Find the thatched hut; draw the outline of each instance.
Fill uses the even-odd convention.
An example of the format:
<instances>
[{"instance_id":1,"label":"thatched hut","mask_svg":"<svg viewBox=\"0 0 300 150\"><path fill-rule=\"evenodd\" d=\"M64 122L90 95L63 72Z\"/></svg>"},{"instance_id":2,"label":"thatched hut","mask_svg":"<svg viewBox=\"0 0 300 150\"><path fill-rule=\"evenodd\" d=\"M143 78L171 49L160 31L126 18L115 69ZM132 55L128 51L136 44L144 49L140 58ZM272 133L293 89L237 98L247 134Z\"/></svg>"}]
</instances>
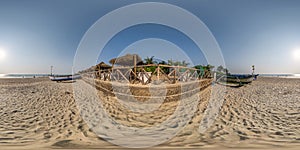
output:
<instances>
[{"instance_id":1,"label":"thatched hut","mask_svg":"<svg viewBox=\"0 0 300 150\"><path fill-rule=\"evenodd\" d=\"M109 62L110 63L114 66L114 65L125 66L131 66L138 65L143 63L142 59L139 55L135 54L126 54L126 55L111 59ZM134 64L135 63L137 64Z\"/></svg>"},{"instance_id":2,"label":"thatched hut","mask_svg":"<svg viewBox=\"0 0 300 150\"><path fill-rule=\"evenodd\" d=\"M100 62L100 63L96 65L95 70L96 71L104 70L108 70L112 68L113 67L103 62Z\"/></svg>"}]
</instances>

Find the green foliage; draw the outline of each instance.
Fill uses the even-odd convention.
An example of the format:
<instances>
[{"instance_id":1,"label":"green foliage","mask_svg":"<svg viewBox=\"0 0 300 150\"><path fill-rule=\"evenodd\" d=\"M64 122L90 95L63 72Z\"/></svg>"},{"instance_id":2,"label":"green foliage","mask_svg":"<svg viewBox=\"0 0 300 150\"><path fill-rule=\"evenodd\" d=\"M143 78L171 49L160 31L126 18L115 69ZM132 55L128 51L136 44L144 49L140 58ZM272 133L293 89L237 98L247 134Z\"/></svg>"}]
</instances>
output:
<instances>
[{"instance_id":1,"label":"green foliage","mask_svg":"<svg viewBox=\"0 0 300 150\"><path fill-rule=\"evenodd\" d=\"M223 72L224 68L221 64L220 66L217 67L217 71L219 72Z\"/></svg>"},{"instance_id":2,"label":"green foliage","mask_svg":"<svg viewBox=\"0 0 300 150\"><path fill-rule=\"evenodd\" d=\"M163 72L167 74L169 74L170 71L168 67L160 67ZM168 65L168 63L164 61L160 61L162 62L159 62L159 64L164 65Z\"/></svg>"},{"instance_id":3,"label":"green foliage","mask_svg":"<svg viewBox=\"0 0 300 150\"><path fill-rule=\"evenodd\" d=\"M148 72L152 72L153 73L155 71L156 67L154 66L148 66L150 67L145 67L145 71Z\"/></svg>"},{"instance_id":4,"label":"green foliage","mask_svg":"<svg viewBox=\"0 0 300 150\"><path fill-rule=\"evenodd\" d=\"M223 67L222 65L221 65L217 67L217 73L220 74L230 74L228 69Z\"/></svg>"},{"instance_id":5,"label":"green foliage","mask_svg":"<svg viewBox=\"0 0 300 150\"><path fill-rule=\"evenodd\" d=\"M205 77L206 78L211 77L212 73L212 69L215 67L209 64L208 65L204 66L206 65L198 65L194 66L194 68L199 69L198 72L199 73L201 77Z\"/></svg>"},{"instance_id":6,"label":"green foliage","mask_svg":"<svg viewBox=\"0 0 300 150\"><path fill-rule=\"evenodd\" d=\"M193 66L195 67L193 68L198 69L197 72L200 76L203 76L205 72L205 70L204 66L200 65Z\"/></svg>"}]
</instances>

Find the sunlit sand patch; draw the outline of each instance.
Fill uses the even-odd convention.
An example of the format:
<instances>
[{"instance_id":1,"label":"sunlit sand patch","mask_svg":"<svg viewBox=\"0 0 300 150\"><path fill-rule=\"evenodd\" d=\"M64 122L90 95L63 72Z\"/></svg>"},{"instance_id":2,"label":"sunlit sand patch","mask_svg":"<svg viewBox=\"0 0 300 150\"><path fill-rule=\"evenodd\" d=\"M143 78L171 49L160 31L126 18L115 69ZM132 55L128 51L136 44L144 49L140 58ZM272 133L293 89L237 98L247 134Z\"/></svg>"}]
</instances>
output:
<instances>
[{"instance_id":1,"label":"sunlit sand patch","mask_svg":"<svg viewBox=\"0 0 300 150\"><path fill-rule=\"evenodd\" d=\"M157 148L212 148L229 149L233 148L268 149L278 148L289 149L296 149L299 147L300 129L299 123L300 79L266 78L261 78L250 84L240 88L228 88L223 106L216 120L206 132L199 134L199 124L204 115L205 109L208 104L205 100L199 102L196 113L187 124L176 136L165 143L157 146ZM94 133L83 119L72 93L73 89L72 84L64 83L54 83L44 79L35 79L31 80L25 79L0 79L0 93L1 97L0 110L0 148L3 149L32 149L49 147L58 148L122 148L107 142ZM128 121L124 118L116 119L121 115L111 109L112 104L106 104L106 110L111 110L110 117L115 113L114 119L120 124L142 128L154 126L150 124L141 124L138 120L139 116ZM210 94L209 87L204 90L203 97L207 97ZM157 123L160 121L154 119L154 124ZM92 109L85 109L93 113ZM107 94L106 97L115 96ZM153 116L157 119L161 116ZM107 125L103 121L101 125ZM112 102L110 98L107 103ZM95 102L99 101L98 96ZM145 119L144 122L151 122ZM177 127L174 122L173 127ZM170 104L173 102L169 102L165 104ZM161 120L165 120L162 116Z\"/></svg>"}]
</instances>

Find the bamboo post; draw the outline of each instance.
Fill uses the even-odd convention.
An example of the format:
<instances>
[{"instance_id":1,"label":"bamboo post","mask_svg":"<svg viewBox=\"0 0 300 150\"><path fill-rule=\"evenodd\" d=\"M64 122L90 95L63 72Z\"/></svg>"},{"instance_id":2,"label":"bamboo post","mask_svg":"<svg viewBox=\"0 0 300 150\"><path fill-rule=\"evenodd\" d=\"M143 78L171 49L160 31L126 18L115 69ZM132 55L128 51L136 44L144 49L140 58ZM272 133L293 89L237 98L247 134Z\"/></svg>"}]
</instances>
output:
<instances>
[{"instance_id":1,"label":"bamboo post","mask_svg":"<svg viewBox=\"0 0 300 150\"><path fill-rule=\"evenodd\" d=\"M176 83L176 67L174 67L174 83Z\"/></svg>"},{"instance_id":2,"label":"bamboo post","mask_svg":"<svg viewBox=\"0 0 300 150\"><path fill-rule=\"evenodd\" d=\"M158 64L157 69L157 80L160 80L160 66Z\"/></svg>"},{"instance_id":3,"label":"bamboo post","mask_svg":"<svg viewBox=\"0 0 300 150\"><path fill-rule=\"evenodd\" d=\"M136 55L134 54L133 58L134 56L134 72L136 75Z\"/></svg>"},{"instance_id":4,"label":"bamboo post","mask_svg":"<svg viewBox=\"0 0 300 150\"><path fill-rule=\"evenodd\" d=\"M217 80L217 74L218 73L214 72L213 79L214 82L218 81Z\"/></svg>"},{"instance_id":5,"label":"bamboo post","mask_svg":"<svg viewBox=\"0 0 300 150\"><path fill-rule=\"evenodd\" d=\"M117 81L121 80L120 79L119 74L119 72L117 72L118 70L117 68L115 72L117 76Z\"/></svg>"},{"instance_id":6,"label":"bamboo post","mask_svg":"<svg viewBox=\"0 0 300 150\"><path fill-rule=\"evenodd\" d=\"M142 77L142 84L144 85L145 84L144 81L145 80L144 77L144 72L141 73Z\"/></svg>"}]
</instances>

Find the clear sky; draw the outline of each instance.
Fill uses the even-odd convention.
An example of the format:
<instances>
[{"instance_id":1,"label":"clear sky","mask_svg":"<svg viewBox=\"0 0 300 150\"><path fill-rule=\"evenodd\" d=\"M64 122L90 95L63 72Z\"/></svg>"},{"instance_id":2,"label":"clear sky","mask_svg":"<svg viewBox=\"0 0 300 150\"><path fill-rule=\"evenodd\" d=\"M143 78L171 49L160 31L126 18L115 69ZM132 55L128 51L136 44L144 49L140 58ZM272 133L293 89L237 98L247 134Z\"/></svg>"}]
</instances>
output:
<instances>
[{"instance_id":1,"label":"clear sky","mask_svg":"<svg viewBox=\"0 0 300 150\"><path fill-rule=\"evenodd\" d=\"M225 60L226 66L231 72L238 73L250 73L251 69L251 65L255 65L258 73L300 73L300 0L187 0L160 0L159 2L169 3L183 8L194 14L205 23L215 37L222 51ZM72 71L73 59L79 44L86 31L100 18L104 15L120 7L138 2L144 2L140 0L75 0L0 0L0 73L49 73L51 64L53 65L56 73L69 73ZM180 53L174 52L172 58L178 59L176 53L184 57L188 56L194 60L197 60L192 63L206 64L206 60L200 54L194 55L200 49L189 39L181 33L171 28L158 25L146 24L129 28L121 32L112 39L103 50L98 60L107 62L122 52L136 52L135 49L140 49L142 58L149 55L149 50L159 58L167 59L167 56L160 55L163 48L169 50L179 48L183 49L185 53Z\"/></svg>"}]
</instances>

